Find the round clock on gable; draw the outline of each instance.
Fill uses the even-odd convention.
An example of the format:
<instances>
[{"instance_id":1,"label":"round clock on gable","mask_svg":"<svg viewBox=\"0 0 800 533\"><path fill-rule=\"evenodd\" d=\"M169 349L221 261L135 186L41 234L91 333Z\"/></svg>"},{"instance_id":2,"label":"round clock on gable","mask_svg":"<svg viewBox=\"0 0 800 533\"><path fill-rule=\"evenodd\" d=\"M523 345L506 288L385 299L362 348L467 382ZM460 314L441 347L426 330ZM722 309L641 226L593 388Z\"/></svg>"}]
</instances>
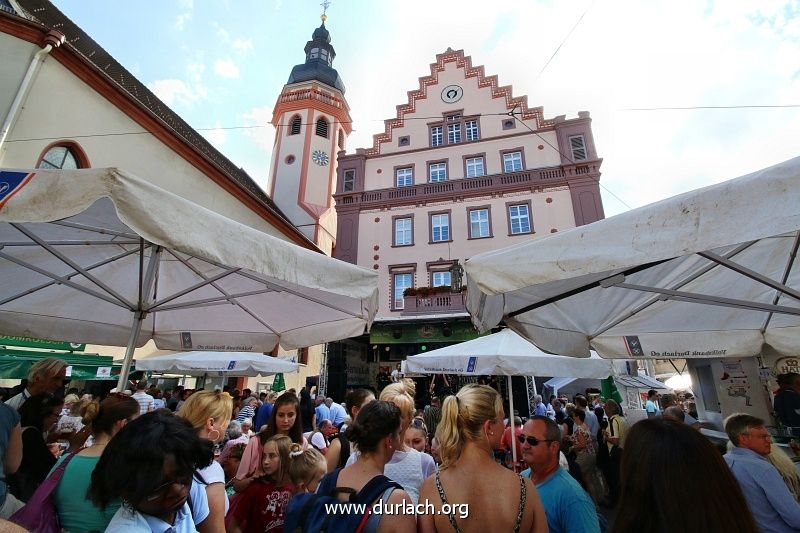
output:
<instances>
[{"instance_id":1,"label":"round clock on gable","mask_svg":"<svg viewBox=\"0 0 800 533\"><path fill-rule=\"evenodd\" d=\"M329 157L324 151L320 150L315 150L312 154L312 161L316 164L322 166L327 165L329 161Z\"/></svg>"},{"instance_id":2,"label":"round clock on gable","mask_svg":"<svg viewBox=\"0 0 800 533\"><path fill-rule=\"evenodd\" d=\"M449 85L442 90L441 94L441 98L443 102L448 103L454 103L460 100L463 95L463 90L460 86L456 85Z\"/></svg>"}]
</instances>

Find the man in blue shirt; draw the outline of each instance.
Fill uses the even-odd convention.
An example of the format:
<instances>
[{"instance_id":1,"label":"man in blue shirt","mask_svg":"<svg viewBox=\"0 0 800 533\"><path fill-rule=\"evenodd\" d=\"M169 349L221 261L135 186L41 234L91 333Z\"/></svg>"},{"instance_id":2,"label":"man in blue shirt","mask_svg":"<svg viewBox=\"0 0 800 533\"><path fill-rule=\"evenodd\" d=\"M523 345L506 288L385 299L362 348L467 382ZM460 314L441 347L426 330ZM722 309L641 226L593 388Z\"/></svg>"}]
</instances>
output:
<instances>
[{"instance_id":1,"label":"man in blue shirt","mask_svg":"<svg viewBox=\"0 0 800 533\"><path fill-rule=\"evenodd\" d=\"M550 533L600 533L599 521L595 506L589 496L575 479L563 468L559 464L561 434L556 422L544 416L534 416L524 424L520 439L523 460L531 467L521 474L531 478L537 489L546 513Z\"/></svg>"},{"instance_id":2,"label":"man in blue shirt","mask_svg":"<svg viewBox=\"0 0 800 533\"><path fill-rule=\"evenodd\" d=\"M646 409L647 417L650 418L656 417L660 412L657 405L658 400L656 391L652 389L648 391L648 396L645 409Z\"/></svg>"},{"instance_id":3,"label":"man in blue shirt","mask_svg":"<svg viewBox=\"0 0 800 533\"><path fill-rule=\"evenodd\" d=\"M344 423L347 416L347 413L344 407L339 404L334 402L332 398L326 398L326 405L329 410L329 418L333 424L336 428L340 428L343 423Z\"/></svg>"},{"instance_id":4,"label":"man in blue shirt","mask_svg":"<svg viewBox=\"0 0 800 533\"><path fill-rule=\"evenodd\" d=\"M331 413L329 408L326 404L326 398L322 395L318 394L315 400L316 404L317 404L315 409L316 419L319 423L323 420L331 420Z\"/></svg>"},{"instance_id":5,"label":"man in blue shirt","mask_svg":"<svg viewBox=\"0 0 800 533\"><path fill-rule=\"evenodd\" d=\"M735 414L726 419L725 430L735 448L728 453L724 457L734 476L738 481L756 523L761 531L767 533L800 532L800 504L795 500L776 468L766 460L766 456L771 452L771 437L766 428L763 420L746 414Z\"/></svg>"}]
</instances>

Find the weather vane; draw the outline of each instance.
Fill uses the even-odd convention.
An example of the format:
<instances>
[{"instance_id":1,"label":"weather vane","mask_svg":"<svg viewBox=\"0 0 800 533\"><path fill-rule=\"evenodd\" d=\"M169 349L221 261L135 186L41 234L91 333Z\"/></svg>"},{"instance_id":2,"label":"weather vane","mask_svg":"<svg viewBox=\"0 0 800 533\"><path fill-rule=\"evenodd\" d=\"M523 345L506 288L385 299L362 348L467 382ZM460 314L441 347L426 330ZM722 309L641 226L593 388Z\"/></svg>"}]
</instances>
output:
<instances>
[{"instance_id":1,"label":"weather vane","mask_svg":"<svg viewBox=\"0 0 800 533\"><path fill-rule=\"evenodd\" d=\"M323 13L321 16L323 23L327 20L327 17L326 12L331 3L329 0L322 0L324 1L320 4L323 8Z\"/></svg>"}]
</instances>

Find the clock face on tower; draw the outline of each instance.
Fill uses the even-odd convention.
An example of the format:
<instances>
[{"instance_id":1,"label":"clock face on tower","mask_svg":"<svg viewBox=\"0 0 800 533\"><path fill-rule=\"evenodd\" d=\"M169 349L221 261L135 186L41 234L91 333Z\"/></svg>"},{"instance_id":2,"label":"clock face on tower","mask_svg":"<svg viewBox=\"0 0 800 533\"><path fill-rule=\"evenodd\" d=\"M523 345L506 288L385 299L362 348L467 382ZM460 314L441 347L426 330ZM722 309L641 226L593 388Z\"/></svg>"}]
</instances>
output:
<instances>
[{"instance_id":1,"label":"clock face on tower","mask_svg":"<svg viewBox=\"0 0 800 533\"><path fill-rule=\"evenodd\" d=\"M329 157L324 151L320 150L315 150L312 154L312 161L316 164L322 166L327 165L329 161Z\"/></svg>"}]
</instances>

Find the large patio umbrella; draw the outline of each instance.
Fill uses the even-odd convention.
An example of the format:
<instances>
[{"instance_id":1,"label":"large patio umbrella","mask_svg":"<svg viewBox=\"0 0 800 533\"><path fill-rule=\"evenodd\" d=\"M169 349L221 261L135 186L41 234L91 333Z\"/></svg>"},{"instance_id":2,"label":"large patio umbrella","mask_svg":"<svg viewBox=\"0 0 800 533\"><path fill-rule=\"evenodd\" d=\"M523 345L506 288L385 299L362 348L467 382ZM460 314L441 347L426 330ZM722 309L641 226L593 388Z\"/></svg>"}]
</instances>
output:
<instances>
[{"instance_id":1,"label":"large patio umbrella","mask_svg":"<svg viewBox=\"0 0 800 533\"><path fill-rule=\"evenodd\" d=\"M502 321L547 352L586 357L592 348L604 357L633 358L643 357L670 358L738 357L758 355L768 345L780 354L796 355L800 349L800 268L796 259L800 235L800 157L730 181L689 192L588 225L511 247L475 256L464 264L468 277L468 308L478 329L485 331Z\"/></svg>"},{"instance_id":2,"label":"large patio umbrella","mask_svg":"<svg viewBox=\"0 0 800 533\"><path fill-rule=\"evenodd\" d=\"M514 410L511 376L519 375L530 376L593 378L607 378L613 374L612 363L594 354L589 358L576 358L545 353L510 329L502 331L421 354L408 357L403 363L403 371L424 374L491 375L507 376L507 383L509 391L509 418L513 436L514 428L513 414ZM516 464L516 446L512 446L512 456Z\"/></svg>"},{"instance_id":3,"label":"large patio umbrella","mask_svg":"<svg viewBox=\"0 0 800 533\"><path fill-rule=\"evenodd\" d=\"M136 370L142 370L196 376L215 375L229 377L242 377L268 376L283 373L293 373L298 371L299 364L260 353L246 352L233 352L193 351L191 352L178 352L170 354L149 357L136 360Z\"/></svg>"},{"instance_id":4,"label":"large patio umbrella","mask_svg":"<svg viewBox=\"0 0 800 533\"><path fill-rule=\"evenodd\" d=\"M0 175L0 331L4 334L128 347L118 387L124 388L135 348L152 339L160 349L270 352L277 344L292 349L359 335L370 325L377 308L377 274L302 248L229 219L118 169L3 171Z\"/></svg>"}]
</instances>

